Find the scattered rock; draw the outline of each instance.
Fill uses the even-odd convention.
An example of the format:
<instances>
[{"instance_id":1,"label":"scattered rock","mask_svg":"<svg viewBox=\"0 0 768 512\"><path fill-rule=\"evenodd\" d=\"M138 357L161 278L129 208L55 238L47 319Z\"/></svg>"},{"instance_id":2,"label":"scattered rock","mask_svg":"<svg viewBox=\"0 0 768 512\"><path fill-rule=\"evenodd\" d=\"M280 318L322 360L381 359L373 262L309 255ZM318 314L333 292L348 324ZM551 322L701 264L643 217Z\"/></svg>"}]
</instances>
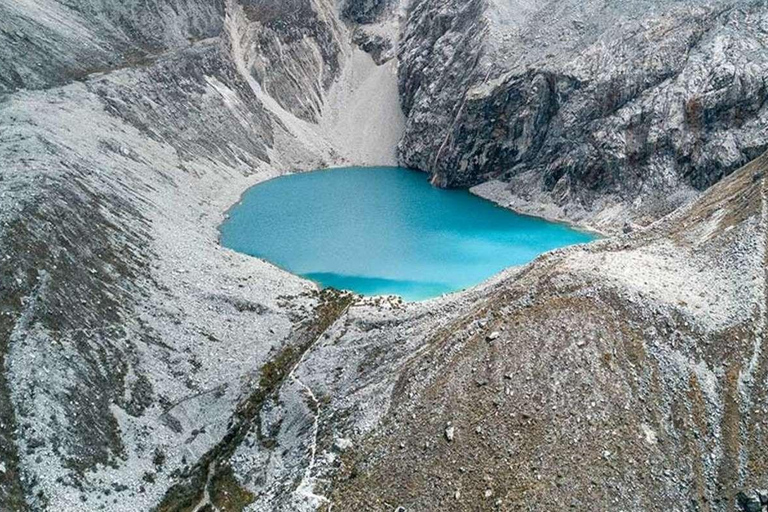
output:
<instances>
[{"instance_id":1,"label":"scattered rock","mask_svg":"<svg viewBox=\"0 0 768 512\"><path fill-rule=\"evenodd\" d=\"M444 434L448 442L452 442L454 440L455 432L455 428L451 425L449 424L446 428Z\"/></svg>"},{"instance_id":2,"label":"scattered rock","mask_svg":"<svg viewBox=\"0 0 768 512\"><path fill-rule=\"evenodd\" d=\"M748 494L743 492L738 493L736 500L740 510L743 512L763 512L763 503L758 493L754 491Z\"/></svg>"},{"instance_id":3,"label":"scattered rock","mask_svg":"<svg viewBox=\"0 0 768 512\"><path fill-rule=\"evenodd\" d=\"M353 43L357 45L361 50L369 54L377 65L381 65L392 59L395 55L393 45L391 40L378 34L371 34L359 28L353 33Z\"/></svg>"},{"instance_id":4,"label":"scattered rock","mask_svg":"<svg viewBox=\"0 0 768 512\"><path fill-rule=\"evenodd\" d=\"M493 341L499 338L500 337L500 333L499 331L495 331L493 332L486 337L487 341Z\"/></svg>"},{"instance_id":5,"label":"scattered rock","mask_svg":"<svg viewBox=\"0 0 768 512\"><path fill-rule=\"evenodd\" d=\"M334 447L339 451L345 451L352 447L353 445L352 441L350 439L346 438L339 438L334 442Z\"/></svg>"}]
</instances>

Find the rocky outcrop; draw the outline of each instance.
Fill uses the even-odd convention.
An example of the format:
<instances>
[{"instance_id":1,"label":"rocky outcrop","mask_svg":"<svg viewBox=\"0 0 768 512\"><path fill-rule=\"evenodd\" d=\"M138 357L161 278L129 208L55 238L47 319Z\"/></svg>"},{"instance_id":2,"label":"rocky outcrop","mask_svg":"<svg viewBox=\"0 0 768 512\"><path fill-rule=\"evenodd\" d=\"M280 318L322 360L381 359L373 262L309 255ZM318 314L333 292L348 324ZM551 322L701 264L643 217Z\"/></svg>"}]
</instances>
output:
<instances>
[{"instance_id":1,"label":"rocky outcrop","mask_svg":"<svg viewBox=\"0 0 768 512\"><path fill-rule=\"evenodd\" d=\"M380 34L372 33L366 31L359 28L353 32L352 41L355 44L363 51L370 55L378 66L386 63L394 57L394 50L392 41L388 38Z\"/></svg>"},{"instance_id":2,"label":"rocky outcrop","mask_svg":"<svg viewBox=\"0 0 768 512\"><path fill-rule=\"evenodd\" d=\"M401 65L400 84L404 108L410 119L399 151L404 164L430 172L433 182L442 186L472 186L492 179L507 183L507 202L516 197L536 203L549 202L559 218L583 220L607 213L604 224L619 226L629 219L645 224L681 204L762 152L768 145L764 127L768 118L766 83L766 8L763 2L653 2L642 7L621 2L518 2L513 6L494 1L444 2L425 0L415 3L409 15L400 50Z\"/></svg>"},{"instance_id":3,"label":"rocky outcrop","mask_svg":"<svg viewBox=\"0 0 768 512\"><path fill-rule=\"evenodd\" d=\"M393 0L344 0L341 13L344 18L355 23L362 24L370 24L380 20L395 3Z\"/></svg>"},{"instance_id":4,"label":"rocky outcrop","mask_svg":"<svg viewBox=\"0 0 768 512\"><path fill-rule=\"evenodd\" d=\"M239 29L237 44L242 47L245 66L267 94L274 98L283 108L304 120L317 122L322 110L324 92L338 76L343 58L339 55L348 48L347 36L342 30L332 2L325 0L292 0L278 4L270 0L243 0L241 4L245 17L240 21L246 25Z\"/></svg>"}]
</instances>

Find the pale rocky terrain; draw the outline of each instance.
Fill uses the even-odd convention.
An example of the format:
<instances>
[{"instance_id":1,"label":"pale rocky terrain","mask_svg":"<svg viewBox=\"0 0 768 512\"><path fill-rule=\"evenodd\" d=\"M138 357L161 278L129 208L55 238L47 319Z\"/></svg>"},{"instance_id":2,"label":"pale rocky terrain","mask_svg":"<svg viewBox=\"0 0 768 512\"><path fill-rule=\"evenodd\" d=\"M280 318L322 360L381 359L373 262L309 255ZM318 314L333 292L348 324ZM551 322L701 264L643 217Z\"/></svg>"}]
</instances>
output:
<instances>
[{"instance_id":1,"label":"pale rocky terrain","mask_svg":"<svg viewBox=\"0 0 768 512\"><path fill-rule=\"evenodd\" d=\"M639 3L488 1L271 0L0 0L0 511L464 510L571 509L582 510L761 510L759 490L768 488L766 429L766 157L733 172L765 149L765 3L652 1ZM217 228L248 186L278 175L334 165L394 165L401 162L429 172L436 184L466 186L507 206L614 233L632 221L634 232L544 255L526 267L508 270L473 289L417 304L322 290L267 263L221 248ZM540 75L569 85L542 133ZM702 95L693 120L679 109L698 90ZM613 98L599 113L589 103L602 96Z\"/></svg>"}]
</instances>

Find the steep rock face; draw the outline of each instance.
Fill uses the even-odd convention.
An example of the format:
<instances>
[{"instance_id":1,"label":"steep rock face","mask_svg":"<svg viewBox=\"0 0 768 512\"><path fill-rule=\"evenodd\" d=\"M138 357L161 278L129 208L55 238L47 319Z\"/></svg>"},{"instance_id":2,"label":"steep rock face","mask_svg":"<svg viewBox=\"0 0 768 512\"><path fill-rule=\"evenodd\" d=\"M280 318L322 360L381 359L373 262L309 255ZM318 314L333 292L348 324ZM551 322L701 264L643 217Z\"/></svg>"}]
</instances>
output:
<instances>
[{"instance_id":1,"label":"steep rock face","mask_svg":"<svg viewBox=\"0 0 768 512\"><path fill-rule=\"evenodd\" d=\"M243 56L246 67L263 89L285 109L306 121L317 121L322 110L324 92L338 75L343 58L339 55L347 49L347 36L336 15L333 3L327 0L292 0L278 4L269 0L242 0L242 7L245 17L242 21L247 27L241 33L239 43L243 48Z\"/></svg>"},{"instance_id":2,"label":"steep rock face","mask_svg":"<svg viewBox=\"0 0 768 512\"><path fill-rule=\"evenodd\" d=\"M432 173L434 182L442 186L472 186L494 178L510 184L509 194L552 204L558 217L583 219L586 211L597 214L617 205L625 212L607 221L615 225L624 217L640 221L653 220L761 153L768 143L765 81L768 50L767 10L763 2L608 2L517 2L512 5L494 1L442 2L423 0L412 5L401 43L400 88L409 122L399 150L403 163ZM641 196L645 204L631 204Z\"/></svg>"},{"instance_id":3,"label":"steep rock face","mask_svg":"<svg viewBox=\"0 0 768 512\"><path fill-rule=\"evenodd\" d=\"M408 5L409 0L344 0L341 5L341 17L350 27L354 28L352 40L359 48L370 55L379 66L394 58L400 37L401 22Z\"/></svg>"},{"instance_id":4,"label":"steep rock face","mask_svg":"<svg viewBox=\"0 0 768 512\"><path fill-rule=\"evenodd\" d=\"M341 61L339 55L347 45L332 3L326 0L293 0L277 4L264 0L176 0L154 4L150 9L140 1L78 0L69 2L47 0L43 2L1 2L0 11L5 21L0 36L0 93L23 88L41 88L85 78L90 74L131 66L148 66L163 52L186 47L197 41L222 35L225 24L225 3L228 7L228 15L246 24L239 34L247 49L244 54L250 70L260 84L286 108L300 117L315 121L322 107L322 93L338 75ZM245 20L237 12L239 7L245 14Z\"/></svg>"},{"instance_id":5,"label":"steep rock face","mask_svg":"<svg viewBox=\"0 0 768 512\"><path fill-rule=\"evenodd\" d=\"M373 59L377 65L381 65L387 62L394 57L393 42L388 38L379 34L373 34L363 29L359 28L354 31L352 41L363 51L369 54Z\"/></svg>"}]
</instances>

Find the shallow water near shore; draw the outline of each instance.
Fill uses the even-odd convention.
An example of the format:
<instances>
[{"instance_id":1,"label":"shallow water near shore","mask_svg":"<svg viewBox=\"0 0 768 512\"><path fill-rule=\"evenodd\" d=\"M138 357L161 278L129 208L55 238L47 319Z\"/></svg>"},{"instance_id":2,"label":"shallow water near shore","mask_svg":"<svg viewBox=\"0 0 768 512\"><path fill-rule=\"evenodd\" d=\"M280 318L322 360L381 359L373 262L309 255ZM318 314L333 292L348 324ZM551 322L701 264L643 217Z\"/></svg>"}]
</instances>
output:
<instances>
[{"instance_id":1,"label":"shallow water near shore","mask_svg":"<svg viewBox=\"0 0 768 512\"><path fill-rule=\"evenodd\" d=\"M383 167L359 168L331 169L285 176L258 184L247 191L220 228L222 245L239 252L264 259L286 270L314 281L325 287L351 290L364 295L395 294L409 300L423 300L472 286L508 267L525 264L544 252L570 245L595 240L595 236L564 225L514 213L463 190L442 190L429 185L426 174L402 168Z\"/></svg>"}]
</instances>

